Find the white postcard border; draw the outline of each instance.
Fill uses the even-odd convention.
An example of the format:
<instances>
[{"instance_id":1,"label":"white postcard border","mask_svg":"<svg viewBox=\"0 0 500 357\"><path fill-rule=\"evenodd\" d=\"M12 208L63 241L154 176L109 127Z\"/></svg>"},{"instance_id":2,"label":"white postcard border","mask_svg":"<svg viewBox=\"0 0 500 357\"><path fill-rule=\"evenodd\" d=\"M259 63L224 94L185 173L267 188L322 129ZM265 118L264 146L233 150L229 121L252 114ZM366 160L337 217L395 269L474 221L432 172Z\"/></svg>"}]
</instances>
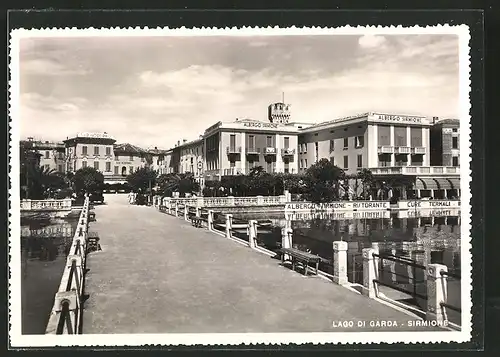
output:
<instances>
[{"instance_id":1,"label":"white postcard border","mask_svg":"<svg viewBox=\"0 0 500 357\"><path fill-rule=\"evenodd\" d=\"M20 207L19 158L20 123L19 66L19 42L22 38L37 37L142 36L263 36L344 35L436 34L455 34L459 36L460 120L468 125L461 124L460 153L462 202L461 219L461 265L462 331L424 332L336 332L314 333L244 333L224 334L220 333L198 334L150 334L68 335L21 335L21 276L19 267L21 263L20 250L20 209L10 209L9 225L10 231L9 239L10 261L9 266L11 277L9 281L9 319L10 327L9 336L11 347L83 346L200 345L232 345L330 343L336 344L423 343L470 342L472 330L471 311L472 306L471 295L472 289L470 241L471 222L470 209L471 193L470 189L471 175L470 163L471 159L470 86L470 35L468 25L439 25L422 27L418 26L410 27L396 26L384 27L366 26L330 28L311 27L307 28L292 27L288 28L271 27L265 28L246 27L240 28L158 28L154 29L142 28L79 29L75 28L55 29L16 29L11 32L10 51L10 126L11 140L9 144L11 171L9 175L11 184L9 190L11 207Z\"/></svg>"}]
</instances>

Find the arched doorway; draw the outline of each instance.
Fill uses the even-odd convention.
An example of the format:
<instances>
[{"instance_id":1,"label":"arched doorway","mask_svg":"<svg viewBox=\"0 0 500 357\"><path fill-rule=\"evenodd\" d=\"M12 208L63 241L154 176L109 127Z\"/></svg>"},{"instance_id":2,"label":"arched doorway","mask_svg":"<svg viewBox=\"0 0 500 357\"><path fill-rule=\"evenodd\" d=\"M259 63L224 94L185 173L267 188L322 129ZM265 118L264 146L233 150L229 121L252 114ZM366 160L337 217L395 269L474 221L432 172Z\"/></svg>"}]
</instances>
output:
<instances>
[{"instance_id":1,"label":"arched doorway","mask_svg":"<svg viewBox=\"0 0 500 357\"><path fill-rule=\"evenodd\" d=\"M124 165L121 170L121 174L122 176L126 176L126 168Z\"/></svg>"}]
</instances>

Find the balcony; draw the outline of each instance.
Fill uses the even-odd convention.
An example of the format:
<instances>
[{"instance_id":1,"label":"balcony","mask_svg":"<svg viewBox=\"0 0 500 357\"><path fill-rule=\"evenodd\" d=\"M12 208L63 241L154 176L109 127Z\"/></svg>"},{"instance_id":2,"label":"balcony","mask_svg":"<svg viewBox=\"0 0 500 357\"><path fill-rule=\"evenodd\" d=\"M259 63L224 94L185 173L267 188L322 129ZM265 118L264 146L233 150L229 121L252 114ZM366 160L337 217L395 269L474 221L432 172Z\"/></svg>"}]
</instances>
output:
<instances>
[{"instance_id":1,"label":"balcony","mask_svg":"<svg viewBox=\"0 0 500 357\"><path fill-rule=\"evenodd\" d=\"M239 168L232 167L232 168L223 169L223 175L226 176L240 175L243 174L243 170Z\"/></svg>"},{"instance_id":2,"label":"balcony","mask_svg":"<svg viewBox=\"0 0 500 357\"><path fill-rule=\"evenodd\" d=\"M282 152L282 156L293 156L295 153L295 149L288 148L284 148L280 151Z\"/></svg>"},{"instance_id":3,"label":"balcony","mask_svg":"<svg viewBox=\"0 0 500 357\"><path fill-rule=\"evenodd\" d=\"M426 148L424 147L416 147L412 148L412 154L422 154L422 155L426 153Z\"/></svg>"},{"instance_id":4,"label":"balcony","mask_svg":"<svg viewBox=\"0 0 500 357\"><path fill-rule=\"evenodd\" d=\"M276 155L277 151L276 147L265 147L264 150L264 154L267 155Z\"/></svg>"},{"instance_id":5,"label":"balcony","mask_svg":"<svg viewBox=\"0 0 500 357\"><path fill-rule=\"evenodd\" d=\"M246 150L246 154L249 155L259 155L260 153L260 148L251 147L247 147Z\"/></svg>"},{"instance_id":6,"label":"balcony","mask_svg":"<svg viewBox=\"0 0 500 357\"><path fill-rule=\"evenodd\" d=\"M394 147L392 146L379 146L378 149L378 153L381 154L390 154L394 153Z\"/></svg>"},{"instance_id":7,"label":"balcony","mask_svg":"<svg viewBox=\"0 0 500 357\"><path fill-rule=\"evenodd\" d=\"M398 146L400 147L396 147L396 153L399 154L409 154L411 153L411 149L410 147L402 146Z\"/></svg>"},{"instance_id":8,"label":"balcony","mask_svg":"<svg viewBox=\"0 0 500 357\"><path fill-rule=\"evenodd\" d=\"M460 175L460 168L451 166L395 166L393 167L384 167L368 168L374 175L446 175Z\"/></svg>"},{"instance_id":9,"label":"balcony","mask_svg":"<svg viewBox=\"0 0 500 357\"><path fill-rule=\"evenodd\" d=\"M226 149L227 154L240 154L241 152L241 147L239 146L240 147L232 146L228 146Z\"/></svg>"}]
</instances>

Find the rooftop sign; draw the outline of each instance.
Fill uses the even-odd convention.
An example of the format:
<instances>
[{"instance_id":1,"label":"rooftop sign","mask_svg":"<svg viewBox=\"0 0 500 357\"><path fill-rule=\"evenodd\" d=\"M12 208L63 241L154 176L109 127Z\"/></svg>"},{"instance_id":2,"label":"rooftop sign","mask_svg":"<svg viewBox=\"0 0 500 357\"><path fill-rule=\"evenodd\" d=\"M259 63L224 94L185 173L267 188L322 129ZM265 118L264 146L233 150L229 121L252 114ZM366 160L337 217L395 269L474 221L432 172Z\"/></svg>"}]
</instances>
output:
<instances>
[{"instance_id":1,"label":"rooftop sign","mask_svg":"<svg viewBox=\"0 0 500 357\"><path fill-rule=\"evenodd\" d=\"M82 132L77 134L77 138L88 138L107 139L113 139L113 137L107 133L106 132L102 133L101 133Z\"/></svg>"},{"instance_id":2,"label":"rooftop sign","mask_svg":"<svg viewBox=\"0 0 500 357\"><path fill-rule=\"evenodd\" d=\"M255 122L244 122L243 125L245 127L249 127L266 128L278 128L278 124L274 123Z\"/></svg>"},{"instance_id":3,"label":"rooftop sign","mask_svg":"<svg viewBox=\"0 0 500 357\"><path fill-rule=\"evenodd\" d=\"M427 122L424 117L410 116L399 115L381 114L373 114L373 119L380 121L398 123L409 123L420 124L424 123L426 124Z\"/></svg>"}]
</instances>

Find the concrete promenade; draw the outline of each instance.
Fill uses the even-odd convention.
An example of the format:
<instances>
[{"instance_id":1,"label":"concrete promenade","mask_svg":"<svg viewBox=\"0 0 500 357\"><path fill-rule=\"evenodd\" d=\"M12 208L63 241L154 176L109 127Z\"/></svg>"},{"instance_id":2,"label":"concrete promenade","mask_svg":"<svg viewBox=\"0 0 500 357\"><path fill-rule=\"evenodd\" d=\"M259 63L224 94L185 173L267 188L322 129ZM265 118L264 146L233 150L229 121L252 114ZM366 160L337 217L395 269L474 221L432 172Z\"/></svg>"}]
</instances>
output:
<instances>
[{"instance_id":1,"label":"concrete promenade","mask_svg":"<svg viewBox=\"0 0 500 357\"><path fill-rule=\"evenodd\" d=\"M219 333L252 332L317 332L394 330L398 331L425 330L430 328L408 327L408 322L417 320L404 313L351 291L319 277L306 277L279 265L279 261L203 229L193 227L187 222L162 213L151 207L129 205L126 195L105 195L106 205L95 207L97 222L91 223L90 230L99 232L102 251L92 253L88 256L85 292L91 296L85 303L83 318L83 334L119 333ZM332 323L341 321L365 321L366 328L332 327ZM371 321L397 321L398 327L369 327Z\"/></svg>"}]
</instances>

